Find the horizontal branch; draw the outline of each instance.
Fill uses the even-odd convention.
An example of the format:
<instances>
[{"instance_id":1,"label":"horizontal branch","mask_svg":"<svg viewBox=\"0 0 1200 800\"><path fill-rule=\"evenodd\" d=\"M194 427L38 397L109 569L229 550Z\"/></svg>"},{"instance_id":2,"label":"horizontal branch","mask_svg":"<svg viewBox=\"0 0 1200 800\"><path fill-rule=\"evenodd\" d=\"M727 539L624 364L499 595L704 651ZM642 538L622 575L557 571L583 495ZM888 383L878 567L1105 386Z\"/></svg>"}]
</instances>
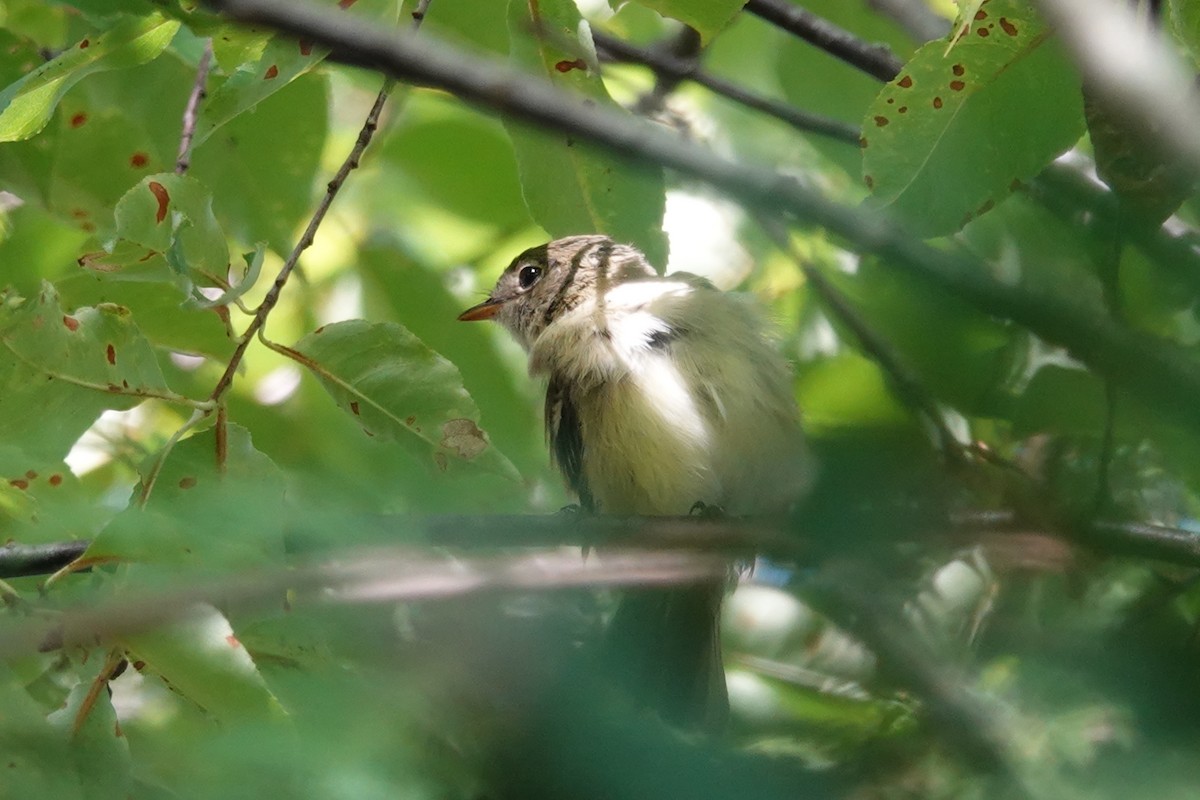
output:
<instances>
[{"instance_id":1,"label":"horizontal branch","mask_svg":"<svg viewBox=\"0 0 1200 800\"><path fill-rule=\"evenodd\" d=\"M519 553L470 557L437 553L405 547L392 547L339 554L338 559L305 566L248 571L220 580L208 580L161 591L131 592L119 598L65 609L50 622L38 618L0 626L0 661L26 656L44 648L84 643L89 647L104 646L120 638L178 622L190 616L198 605L218 603L224 612L243 612L276 606L287 592L291 606L413 602L498 591L556 590L578 588L687 585L726 578L729 559L711 554L639 549L606 549L603 554L581 559L578 551L559 547L530 549Z\"/></svg>"},{"instance_id":2,"label":"horizontal branch","mask_svg":"<svg viewBox=\"0 0 1200 800\"><path fill-rule=\"evenodd\" d=\"M346 524L393 537L418 535L432 546L465 550L484 549L576 547L636 549L704 553L741 561L762 554L781 561L812 560L819 549L807 538L791 531L811 528L802 517L786 526L769 519L677 517L626 517L560 513L544 515L436 515L424 517L376 516ZM945 533L971 543L983 534L1039 534L1090 547L1104 554L1155 560L1200 569L1200 535L1183 529L1140 523L1099 520L1068 531L1052 531L1029 524L1007 509L952 514L945 520ZM80 556L90 543L87 539L39 545L8 544L0 548L0 579L54 573ZM302 552L328 555L327 536L308 540L301 531L289 531L291 545Z\"/></svg>"},{"instance_id":3,"label":"horizontal branch","mask_svg":"<svg viewBox=\"0 0 1200 800\"><path fill-rule=\"evenodd\" d=\"M44 544L28 545L9 543L0 547L0 579L7 579L50 574L65 566L83 554L90 544L90 540L82 539Z\"/></svg>"}]
</instances>

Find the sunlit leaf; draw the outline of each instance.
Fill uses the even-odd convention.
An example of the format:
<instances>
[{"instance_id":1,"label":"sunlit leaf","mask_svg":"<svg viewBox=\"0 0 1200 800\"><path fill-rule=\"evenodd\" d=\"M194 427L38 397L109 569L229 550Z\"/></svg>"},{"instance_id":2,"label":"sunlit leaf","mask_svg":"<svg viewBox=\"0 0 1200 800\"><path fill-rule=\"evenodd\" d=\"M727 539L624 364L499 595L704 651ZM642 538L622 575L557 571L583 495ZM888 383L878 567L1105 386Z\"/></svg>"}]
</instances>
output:
<instances>
[{"instance_id":1,"label":"sunlit leaf","mask_svg":"<svg viewBox=\"0 0 1200 800\"><path fill-rule=\"evenodd\" d=\"M46 125L56 105L66 91L78 81L95 72L138 65L155 58L164 50L179 28L179 22L155 15L142 18L130 18L95 39L85 38L69 50L30 73L0 92L0 141L12 141L33 136Z\"/></svg>"}]
</instances>

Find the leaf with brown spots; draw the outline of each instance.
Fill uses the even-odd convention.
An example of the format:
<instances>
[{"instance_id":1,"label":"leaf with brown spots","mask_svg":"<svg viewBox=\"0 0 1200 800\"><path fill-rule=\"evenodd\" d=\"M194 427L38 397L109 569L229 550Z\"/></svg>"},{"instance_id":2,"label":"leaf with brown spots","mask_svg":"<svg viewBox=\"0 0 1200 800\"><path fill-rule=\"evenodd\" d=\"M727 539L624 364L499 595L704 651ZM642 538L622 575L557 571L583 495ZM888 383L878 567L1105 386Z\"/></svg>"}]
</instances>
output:
<instances>
[{"instance_id":1,"label":"leaf with brown spots","mask_svg":"<svg viewBox=\"0 0 1200 800\"><path fill-rule=\"evenodd\" d=\"M425 463L446 464L447 468L467 464L517 479L516 469L491 445L485 432L478 427L479 411L464 387L458 369L399 324L355 320L328 325L298 342L295 349L307 359L309 367L342 408L347 410L368 433L399 443Z\"/></svg>"},{"instance_id":2,"label":"leaf with brown spots","mask_svg":"<svg viewBox=\"0 0 1200 800\"><path fill-rule=\"evenodd\" d=\"M129 409L141 400L123 389L167 391L154 349L139 330L125 308L109 304L80 308L65 314L55 289L46 283L38 296L21 300L10 296L0 303L0 385L7 387L0 395L0 441L19 448L37 459L61 459L80 435L107 409Z\"/></svg>"},{"instance_id":3,"label":"leaf with brown spots","mask_svg":"<svg viewBox=\"0 0 1200 800\"><path fill-rule=\"evenodd\" d=\"M42 64L0 92L0 143L26 139L36 134L44 128L62 97L79 81L96 72L146 63L161 54L179 29L180 22L154 13L127 17L95 40L88 40L88 47L70 47L56 57ZM71 119L71 125L78 127L86 122L86 115L76 113Z\"/></svg>"},{"instance_id":4,"label":"leaf with brown spots","mask_svg":"<svg viewBox=\"0 0 1200 800\"><path fill-rule=\"evenodd\" d=\"M584 231L608 234L617 240L637 244L660 269L666 263L667 247L661 224L665 206L664 178L661 168L635 167L605 151L562 134L539 129L512 119L503 119L515 152L524 202L534 220L553 236L564 236ZM576 96L579 102L624 112L610 96L597 70L578 68L578 61L595 57L590 35L573 0L540 0L536 2L515 1L508 4L508 25L511 36L510 58L516 68L540 76ZM553 32L553 36L528 36L527 31L541 29ZM564 43L582 42L576 48Z\"/></svg>"},{"instance_id":5,"label":"leaf with brown spots","mask_svg":"<svg viewBox=\"0 0 1200 800\"><path fill-rule=\"evenodd\" d=\"M863 128L871 136L871 147L863 152L863 173L871 177L873 201L898 216L910 231L924 238L952 233L1008 196L1014 181L1027 180L1078 140L1084 129L1078 76L1047 28L1021 0L988 0L971 8L966 34L946 56L945 42L933 42L919 49L895 81L882 90L864 117Z\"/></svg>"}]
</instances>

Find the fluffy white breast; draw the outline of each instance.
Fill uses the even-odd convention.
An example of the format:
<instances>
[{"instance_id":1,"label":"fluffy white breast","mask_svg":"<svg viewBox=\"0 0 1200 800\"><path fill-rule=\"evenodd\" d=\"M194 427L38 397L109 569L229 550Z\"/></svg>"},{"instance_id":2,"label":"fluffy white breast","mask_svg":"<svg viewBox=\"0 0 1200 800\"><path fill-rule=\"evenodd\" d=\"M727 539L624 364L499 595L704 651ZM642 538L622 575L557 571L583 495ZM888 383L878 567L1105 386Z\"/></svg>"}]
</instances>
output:
<instances>
[{"instance_id":1,"label":"fluffy white breast","mask_svg":"<svg viewBox=\"0 0 1200 800\"><path fill-rule=\"evenodd\" d=\"M801 494L806 462L787 366L768 342L761 319L740 297L721 293L695 278L627 281L580 305L548 326L530 350L530 372L550 374L569 387L580 421L586 482L600 510L609 513L684 514L698 501L719 505L736 514L780 511Z\"/></svg>"}]
</instances>

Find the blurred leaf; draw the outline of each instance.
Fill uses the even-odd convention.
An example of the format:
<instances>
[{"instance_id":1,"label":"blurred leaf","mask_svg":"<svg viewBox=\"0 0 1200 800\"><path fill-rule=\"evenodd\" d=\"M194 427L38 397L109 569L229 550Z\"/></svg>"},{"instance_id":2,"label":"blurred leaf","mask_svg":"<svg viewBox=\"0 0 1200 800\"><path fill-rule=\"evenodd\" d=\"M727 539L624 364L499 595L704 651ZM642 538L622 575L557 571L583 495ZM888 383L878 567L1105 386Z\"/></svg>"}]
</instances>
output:
<instances>
[{"instance_id":1,"label":"blurred leaf","mask_svg":"<svg viewBox=\"0 0 1200 800\"><path fill-rule=\"evenodd\" d=\"M60 461L32 458L16 448L0 443L0 540L27 543L42 543L83 538L91 533L103 522L93 505L94 499L83 490L79 481L66 464Z\"/></svg>"},{"instance_id":2,"label":"blurred leaf","mask_svg":"<svg viewBox=\"0 0 1200 800\"><path fill-rule=\"evenodd\" d=\"M74 749L63 734L48 724L42 712L23 689L7 664L0 666L0 749L0 763L4 764L3 794L7 798L52 798L64 800L81 800L85 797L79 776L74 768Z\"/></svg>"},{"instance_id":3,"label":"blurred leaf","mask_svg":"<svg viewBox=\"0 0 1200 800\"><path fill-rule=\"evenodd\" d=\"M1155 131L1143 121L1131 120L1126 112L1113 108L1097 97L1084 85L1084 108L1089 136L1095 154L1097 174L1118 196L1130 222L1155 228L1172 215L1192 192L1195 184L1194 178L1161 152L1154 142Z\"/></svg>"},{"instance_id":4,"label":"blurred leaf","mask_svg":"<svg viewBox=\"0 0 1200 800\"><path fill-rule=\"evenodd\" d=\"M973 19L970 30L948 55L943 42L928 43L917 52L894 81L887 85L868 109L863 122L863 176L877 203L900 216L912 232L923 237L951 233L992 207L1075 142L1084 131L1078 76L1050 33L1023 0L991 0Z\"/></svg>"},{"instance_id":5,"label":"blurred leaf","mask_svg":"<svg viewBox=\"0 0 1200 800\"><path fill-rule=\"evenodd\" d=\"M283 477L270 459L254 448L249 433L238 425L227 426L224 463L218 467L216 431L212 429L188 437L169 451L157 475L150 470L162 454L153 455L147 462L142 484L154 480L146 507L131 503L96 537L85 554L85 558L115 559L153 564L182 565L203 573L230 569L245 570L261 564L278 564L283 552ZM136 573L137 579L156 581L163 573L147 568Z\"/></svg>"},{"instance_id":6,"label":"blurred leaf","mask_svg":"<svg viewBox=\"0 0 1200 800\"><path fill-rule=\"evenodd\" d=\"M486 433L478 427L479 409L463 387L459 371L400 325L353 320L326 326L298 341L295 349L306 358L305 362L343 409L360 421L367 436L383 436L404 446L419 460L431 461L443 472L453 464L468 463L518 479L518 474L510 462L491 445Z\"/></svg>"},{"instance_id":7,"label":"blurred leaf","mask_svg":"<svg viewBox=\"0 0 1200 800\"><path fill-rule=\"evenodd\" d=\"M94 693L92 681L84 681L73 688L64 706L47 717L48 722L71 743L71 758L83 788L83 797L89 800L100 800L128 796L132 783L130 750L113 707L108 686L102 686ZM85 701L90 704L81 724L77 724Z\"/></svg>"},{"instance_id":8,"label":"blurred leaf","mask_svg":"<svg viewBox=\"0 0 1200 800\"><path fill-rule=\"evenodd\" d=\"M741 9L746 0L636 0L641 4L663 15L677 20L696 29L700 34L703 42L707 43L728 24Z\"/></svg>"},{"instance_id":9,"label":"blurred leaf","mask_svg":"<svg viewBox=\"0 0 1200 800\"><path fill-rule=\"evenodd\" d=\"M414 183L429 201L444 210L506 230L529 223L529 215L522 198L513 146L500 123L438 98L411 97L403 122L387 134L378 151L384 176L373 195L383 202L390 201L395 205L384 206L393 214L403 213L413 202Z\"/></svg>"},{"instance_id":10,"label":"blurred leaf","mask_svg":"<svg viewBox=\"0 0 1200 800\"><path fill-rule=\"evenodd\" d=\"M561 134L541 131L527 124L505 120L516 153L525 202L535 220L554 238L583 233L605 233L617 240L637 245L660 270L666 261L666 243L661 227L665 202L662 169L632 166L601 150ZM511 57L517 65L579 96L581 105L615 106L594 68L594 46L574 4L568 0L545 0L535 3L511 2L508 27L512 41ZM566 51L556 43L560 39L581 44L578 50ZM539 37L530 31L545 31Z\"/></svg>"},{"instance_id":11,"label":"blurred leaf","mask_svg":"<svg viewBox=\"0 0 1200 800\"><path fill-rule=\"evenodd\" d=\"M1169 0L1168 4L1173 31L1178 39L1184 44L1194 64L1200 64L1200 6L1190 0Z\"/></svg>"},{"instance_id":12,"label":"blurred leaf","mask_svg":"<svg viewBox=\"0 0 1200 800\"><path fill-rule=\"evenodd\" d=\"M212 606L196 606L185 621L157 630L127 637L124 644L138 668L161 676L172 690L197 705L216 720L225 724L263 719L285 721L286 713L266 685L253 660L238 640L226 618Z\"/></svg>"},{"instance_id":13,"label":"blurred leaf","mask_svg":"<svg viewBox=\"0 0 1200 800\"><path fill-rule=\"evenodd\" d=\"M907 424L909 418L904 407L897 402L886 386L885 377L876 364L856 354L847 353L824 361L806 370L800 382L797 398L804 415L805 427L814 432L849 427L888 427Z\"/></svg>"},{"instance_id":14,"label":"blurred leaf","mask_svg":"<svg viewBox=\"0 0 1200 800\"><path fill-rule=\"evenodd\" d=\"M298 224L312 213L312 194L327 130L329 111L325 77L312 73L299 78L260 102L253 114L241 114L223 126L194 152L190 175L212 191L216 216L227 234L246 248L264 240L278 253L288 253L294 244Z\"/></svg>"},{"instance_id":15,"label":"blurred leaf","mask_svg":"<svg viewBox=\"0 0 1200 800\"><path fill-rule=\"evenodd\" d=\"M1104 421L1106 404L1103 384L1095 375L1085 370L1046 364L1036 371L1022 393L1012 413L1015 434L1022 437L1037 433L1088 434L1101 430Z\"/></svg>"},{"instance_id":16,"label":"blurred leaf","mask_svg":"<svg viewBox=\"0 0 1200 800\"><path fill-rule=\"evenodd\" d=\"M144 394L167 391L154 351L133 322L127 309L111 305L80 308L69 314L60 307L56 291L47 283L36 298L21 300L11 295L0 295L0 344L10 357L0 361L0 440L20 448L33 458L61 459L80 436L105 409L129 409L142 401ZM41 424L52 419L53 425Z\"/></svg>"},{"instance_id":17,"label":"blurred leaf","mask_svg":"<svg viewBox=\"0 0 1200 800\"><path fill-rule=\"evenodd\" d=\"M171 41L179 27L179 22L156 15L127 19L93 41L86 38L65 53L46 63L0 92L0 142L29 138L45 127L57 103L73 84L95 72L139 65L158 57Z\"/></svg>"}]
</instances>

